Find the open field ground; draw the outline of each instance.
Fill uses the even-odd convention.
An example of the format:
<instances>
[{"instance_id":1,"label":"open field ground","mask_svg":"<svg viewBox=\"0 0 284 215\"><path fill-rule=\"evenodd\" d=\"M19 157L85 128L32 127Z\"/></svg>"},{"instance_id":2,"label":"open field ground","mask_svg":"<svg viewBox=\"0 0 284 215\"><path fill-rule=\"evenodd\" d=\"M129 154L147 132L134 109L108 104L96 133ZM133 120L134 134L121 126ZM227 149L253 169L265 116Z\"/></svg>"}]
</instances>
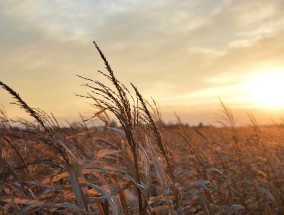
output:
<instances>
[{"instance_id":1,"label":"open field ground","mask_svg":"<svg viewBox=\"0 0 284 215\"><path fill-rule=\"evenodd\" d=\"M50 135L36 129L22 130L3 128L1 132L1 186L0 195L1 207L10 213L29 214L78 214L82 213L113 214L151 214L181 214L283 214L284 182L283 164L284 152L283 134L284 128L274 127L240 128L233 130L229 128L180 128L162 129L163 142L167 153L168 165L160 149L141 132L136 158L134 158L124 134L120 129L100 131L83 128L58 130L52 134L57 137L51 140ZM54 141L64 144L69 151L61 152L66 149L56 146ZM140 190L141 206L139 206L138 188ZM169 168L168 163L171 167L172 175ZM67 157L73 154L74 158ZM83 208L80 209L80 200Z\"/></svg>"}]
</instances>

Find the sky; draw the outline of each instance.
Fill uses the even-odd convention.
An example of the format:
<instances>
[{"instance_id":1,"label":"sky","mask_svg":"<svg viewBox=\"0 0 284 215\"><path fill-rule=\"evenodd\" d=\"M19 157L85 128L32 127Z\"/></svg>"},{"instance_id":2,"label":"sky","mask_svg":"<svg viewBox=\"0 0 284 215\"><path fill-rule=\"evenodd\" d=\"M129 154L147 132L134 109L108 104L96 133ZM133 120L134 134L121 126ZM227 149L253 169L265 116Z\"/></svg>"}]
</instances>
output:
<instances>
[{"instance_id":1,"label":"sky","mask_svg":"<svg viewBox=\"0 0 284 215\"><path fill-rule=\"evenodd\" d=\"M0 0L0 80L14 89L30 106L40 108L48 113L52 112L58 119L72 121L78 119L79 113L85 116L89 116L96 111L88 101L73 94L87 94L89 90L81 86L84 81L75 76L77 74L97 80L104 80L96 71L104 69L104 65L92 43L95 40L106 56L119 80L129 86L130 82L136 85L146 99L153 99L159 104L163 121L176 122L175 114L179 115L183 122L193 125L203 122L205 124L214 124L222 112L219 98L232 110L241 125L248 123L247 113L252 113L261 124L273 121L281 121L284 114L284 97L279 92L284 89L281 85L284 81L284 0L189 0L185 1L161 0L152 1L146 0L135 1L131 0L84 0L80 1L70 0L28 0L24 1L10 0ZM14 101L9 94L0 89L0 104L4 106L10 117L27 117L23 110L14 105L9 104Z\"/></svg>"}]
</instances>

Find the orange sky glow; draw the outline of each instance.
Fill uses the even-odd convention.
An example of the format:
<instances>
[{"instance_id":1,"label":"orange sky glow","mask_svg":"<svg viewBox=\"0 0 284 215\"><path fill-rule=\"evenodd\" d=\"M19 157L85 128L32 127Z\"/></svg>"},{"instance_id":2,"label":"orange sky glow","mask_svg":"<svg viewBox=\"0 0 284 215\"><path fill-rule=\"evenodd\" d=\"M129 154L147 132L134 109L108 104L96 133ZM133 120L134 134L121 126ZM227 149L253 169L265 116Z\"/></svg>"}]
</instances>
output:
<instances>
[{"instance_id":1,"label":"orange sky glow","mask_svg":"<svg viewBox=\"0 0 284 215\"><path fill-rule=\"evenodd\" d=\"M146 99L153 99L159 104L163 120L169 122L177 122L175 114L179 115L182 121L196 126L200 121L206 124L215 124L221 112L220 99L232 110L241 126L249 124L247 113L252 113L260 124L276 122L282 124L284 113L284 2L280 0L191 0L178 2L166 0L160 1L132 1L128 0L80 1L65 0L59 1L38 0L18 1L0 1L0 80L14 89L31 107L39 107L48 113L52 112L61 122L79 120L79 113L87 117L92 115L96 110L85 100L73 94L87 94L87 89L81 86L84 82L75 75L77 74L97 80L103 80L96 70L104 70L104 65L92 43L93 40L97 42L109 61L118 79L126 85L135 84ZM25 112L18 107L10 104L13 100L9 94L1 88L0 93L0 104L6 109L8 116L28 118Z\"/></svg>"}]
</instances>

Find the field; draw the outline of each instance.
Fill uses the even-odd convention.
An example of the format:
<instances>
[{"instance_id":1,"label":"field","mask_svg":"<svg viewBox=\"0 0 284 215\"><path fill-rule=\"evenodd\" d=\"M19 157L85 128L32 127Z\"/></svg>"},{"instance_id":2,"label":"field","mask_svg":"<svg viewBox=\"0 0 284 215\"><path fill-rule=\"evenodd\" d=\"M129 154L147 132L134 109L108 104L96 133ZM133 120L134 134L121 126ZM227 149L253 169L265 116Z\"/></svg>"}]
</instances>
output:
<instances>
[{"instance_id":1,"label":"field","mask_svg":"<svg viewBox=\"0 0 284 215\"><path fill-rule=\"evenodd\" d=\"M175 126L168 127L161 122L155 101L147 102L133 84L131 90L127 88L117 79L104 55L95 43L106 67L106 72L98 72L107 79L105 83L79 76L86 82L85 86L91 91L88 95L77 95L93 101L97 111L91 119L83 120L79 126L62 127L52 115L48 115L44 111L30 107L15 91L1 81L0 85L15 99L17 105L33 117L34 123L19 119L15 121L7 117L4 109L1 110L0 185L0 214L232 214L284 214L284 127L279 125L259 126L251 115L251 126L244 128L236 128L234 117L230 110L221 102L223 109L221 121L223 127L189 127L179 123ZM93 127L90 122L94 118L98 118L104 123L103 127ZM120 122L116 127L109 117L109 112Z\"/></svg>"}]
</instances>

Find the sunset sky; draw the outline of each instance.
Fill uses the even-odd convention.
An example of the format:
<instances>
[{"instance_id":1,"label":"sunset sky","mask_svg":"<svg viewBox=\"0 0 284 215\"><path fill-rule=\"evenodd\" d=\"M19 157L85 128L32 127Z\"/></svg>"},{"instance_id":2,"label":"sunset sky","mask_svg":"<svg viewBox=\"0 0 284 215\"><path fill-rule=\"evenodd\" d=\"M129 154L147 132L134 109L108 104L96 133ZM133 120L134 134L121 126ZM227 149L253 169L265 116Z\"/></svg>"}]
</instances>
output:
<instances>
[{"instance_id":1,"label":"sunset sky","mask_svg":"<svg viewBox=\"0 0 284 215\"><path fill-rule=\"evenodd\" d=\"M159 0L155 1L143 0L138 1L130 0L100 0L96 1L88 0L77 1L67 0L28 0L24 1L10 0L0 0L0 80L16 90L25 101L33 107L38 107L49 113L51 112L61 120L66 119L72 121L78 119L78 112L87 117L95 111L86 100L75 96L74 93L85 94L89 91L79 85L85 83L76 76L77 74L95 79L103 80L96 71L103 70L104 65L92 43L94 39L106 55L118 78L127 85L131 82L135 84L147 100L153 97L160 106L163 120L175 122L175 112L183 121L193 125L199 122L214 123L221 110L218 97L231 108L239 119L240 124L249 123L244 113L251 112L263 124L273 119L279 122L284 115L284 0L196 0L179 1ZM10 104L13 100L8 93L0 89L0 102L5 108L10 117L26 117L24 111Z\"/></svg>"}]
</instances>

